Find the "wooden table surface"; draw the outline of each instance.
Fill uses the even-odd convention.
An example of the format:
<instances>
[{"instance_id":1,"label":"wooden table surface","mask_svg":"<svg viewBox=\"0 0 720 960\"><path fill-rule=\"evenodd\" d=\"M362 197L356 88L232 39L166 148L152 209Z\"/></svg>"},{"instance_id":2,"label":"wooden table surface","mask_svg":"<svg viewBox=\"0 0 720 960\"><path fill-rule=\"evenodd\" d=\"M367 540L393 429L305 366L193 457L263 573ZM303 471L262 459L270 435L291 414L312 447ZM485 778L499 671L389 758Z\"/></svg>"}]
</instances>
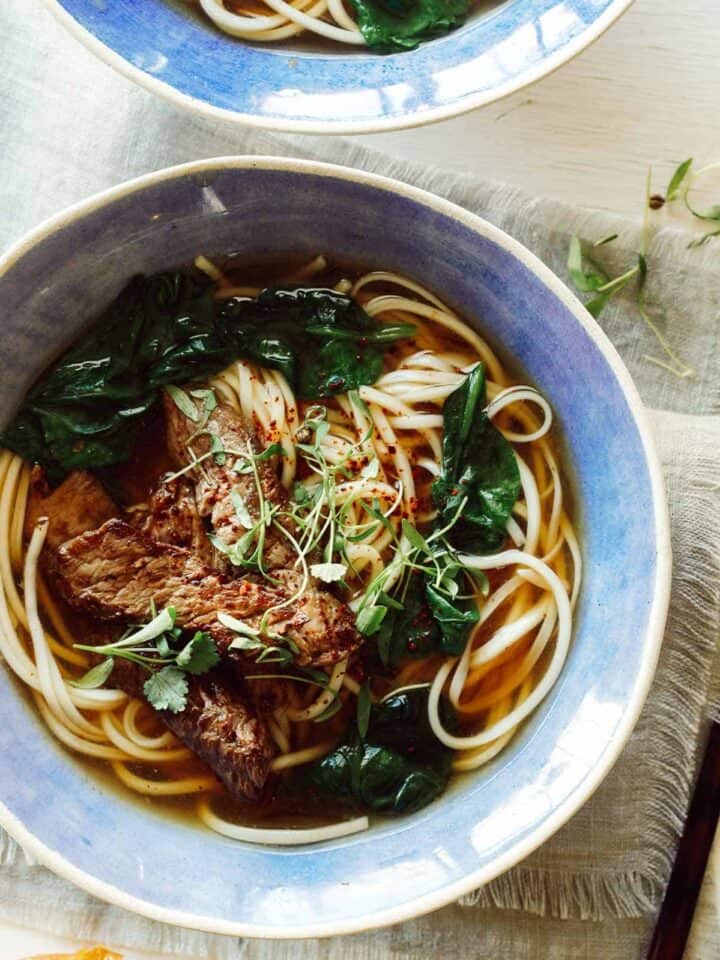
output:
<instances>
[{"instance_id":1,"label":"wooden table surface","mask_svg":"<svg viewBox=\"0 0 720 960\"><path fill-rule=\"evenodd\" d=\"M629 215L640 214L647 166L652 165L661 188L676 164L692 154L700 163L720 159L720 0L637 0L633 8L594 47L537 85L485 110L426 128L358 139L395 155L472 171L520 186L529 191L586 206L599 207ZM718 960L715 947L720 929L720 849L717 843L685 960ZM43 951L78 948L76 943L0 924L1 960L14 960ZM140 960L151 956L132 953L125 960Z\"/></svg>"}]
</instances>

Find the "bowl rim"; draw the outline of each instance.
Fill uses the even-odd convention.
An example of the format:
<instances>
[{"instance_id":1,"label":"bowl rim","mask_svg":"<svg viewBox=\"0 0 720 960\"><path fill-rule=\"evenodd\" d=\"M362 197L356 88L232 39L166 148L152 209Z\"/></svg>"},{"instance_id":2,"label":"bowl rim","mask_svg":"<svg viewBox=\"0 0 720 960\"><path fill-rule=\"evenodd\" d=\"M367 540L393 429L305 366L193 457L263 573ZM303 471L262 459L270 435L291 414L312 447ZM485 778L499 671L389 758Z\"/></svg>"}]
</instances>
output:
<instances>
[{"instance_id":1,"label":"bowl rim","mask_svg":"<svg viewBox=\"0 0 720 960\"><path fill-rule=\"evenodd\" d=\"M592 339L616 377L640 437L650 479L657 550L652 602L645 634L641 665L618 727L603 758L585 780L541 825L495 860L447 886L402 904L351 919L307 924L281 929L267 925L224 920L160 906L132 895L81 870L40 840L0 801L0 825L42 865L96 897L153 920L217 934L273 939L293 939L325 937L362 932L402 922L441 908L502 874L525 858L555 833L592 795L616 761L635 726L653 679L662 642L670 597L671 571L670 519L661 465L650 429L648 416L631 376L610 340L576 297L541 260L498 227L455 204L426 191L388 178L347 167L301 159L266 156L229 156L189 162L141 176L94 195L50 217L17 241L0 259L0 279L32 248L60 229L104 206L163 182L214 171L259 169L338 179L393 193L455 220L512 254L558 298Z\"/></svg>"},{"instance_id":2,"label":"bowl rim","mask_svg":"<svg viewBox=\"0 0 720 960\"><path fill-rule=\"evenodd\" d=\"M134 65L97 38L63 7L61 0L43 0L46 7L64 27L92 53L126 78L180 108L189 110L208 119L222 120L268 130L320 135L381 133L421 127L466 114L478 108L500 101L548 76L573 59L598 40L633 4L635 0L616 0L591 24L570 42L517 77L491 90L480 92L417 114L364 120L336 120L328 121L313 119L297 120L262 116L256 113L245 113L212 105L201 99L179 91L170 84L153 76Z\"/></svg>"}]
</instances>

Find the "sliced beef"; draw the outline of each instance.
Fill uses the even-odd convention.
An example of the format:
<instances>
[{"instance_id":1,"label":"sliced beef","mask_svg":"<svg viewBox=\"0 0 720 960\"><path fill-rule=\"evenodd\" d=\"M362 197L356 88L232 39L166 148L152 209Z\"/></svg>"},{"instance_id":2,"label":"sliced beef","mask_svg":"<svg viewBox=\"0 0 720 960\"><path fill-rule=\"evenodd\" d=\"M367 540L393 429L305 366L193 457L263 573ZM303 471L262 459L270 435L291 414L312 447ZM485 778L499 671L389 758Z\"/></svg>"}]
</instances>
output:
<instances>
[{"instance_id":1,"label":"sliced beef","mask_svg":"<svg viewBox=\"0 0 720 960\"><path fill-rule=\"evenodd\" d=\"M152 539L188 549L209 566L224 567L224 561L217 557L197 508L192 481L184 477L167 477L162 478L150 498L142 529Z\"/></svg>"},{"instance_id":2,"label":"sliced beef","mask_svg":"<svg viewBox=\"0 0 720 960\"><path fill-rule=\"evenodd\" d=\"M260 517L260 501L254 472L236 473L233 467L248 464L246 454L252 453L256 455L261 452L254 431L231 406L221 403L213 411L201 435L191 440L192 435L197 431L197 425L183 414L169 396L165 396L165 409L168 452L179 470L190 464L190 447L197 459L210 451L211 435L217 437L226 455L223 463L217 464L215 457L206 458L192 473L198 510L201 517L207 518L216 537L227 546L234 544L247 530L238 517L233 498L233 492L241 497L253 522ZM291 566L297 559L294 549L281 531L271 527L266 532L263 560L266 570ZM287 494L280 482L276 471L270 460L256 463L263 497L270 503L282 506L287 502ZM291 518L280 516L278 522L292 533L294 529Z\"/></svg>"},{"instance_id":3,"label":"sliced beef","mask_svg":"<svg viewBox=\"0 0 720 960\"><path fill-rule=\"evenodd\" d=\"M211 768L231 794L243 800L257 799L269 774L270 763L275 752L274 743L251 701L242 679L221 667L204 676L188 678L189 688L186 708L182 713L158 712L164 723L179 739ZM72 473L50 494L41 471L36 470L33 475L26 520L26 531L30 534L39 518L46 515L49 519L45 556L48 571L57 574L58 549L62 542L103 524L107 519L118 516L118 509L92 474L82 472ZM109 682L136 698L144 698L143 686L148 674L139 665L123 660L117 660ZM98 623L85 614L75 614L73 627L84 644L102 645L114 639L108 623Z\"/></svg>"},{"instance_id":4,"label":"sliced beef","mask_svg":"<svg viewBox=\"0 0 720 960\"><path fill-rule=\"evenodd\" d=\"M118 516L120 511L108 495L99 481L90 473L83 471L72 472L54 491L50 492L41 468L35 467L32 474L30 492L25 520L25 533L29 538L39 518L47 516L49 521L45 545L51 550L57 549L62 543L81 532L101 526L105 521Z\"/></svg>"},{"instance_id":5,"label":"sliced beef","mask_svg":"<svg viewBox=\"0 0 720 960\"><path fill-rule=\"evenodd\" d=\"M249 704L250 694L243 686L236 688L236 683L229 683L224 668L218 668L200 677L188 677L189 685L186 708L177 715L168 711L157 711L163 722L179 740L209 766L231 795L241 800L250 801L258 799L267 780L276 747L256 709ZM138 699L143 697L143 684L147 675L138 665L119 659L109 681Z\"/></svg>"},{"instance_id":6,"label":"sliced beef","mask_svg":"<svg viewBox=\"0 0 720 960\"><path fill-rule=\"evenodd\" d=\"M235 635L219 623L217 615L221 610L257 629L264 613L278 604L291 599L301 585L300 574L292 571L277 571L278 585L254 578L231 579L204 564L188 550L153 540L123 521L111 519L101 527L68 541L58 551L56 568L62 592L70 604L100 619L146 620L153 600L158 608L173 606L177 612L177 624L188 630L204 630L211 634L222 650L228 647ZM358 646L360 640L350 609L330 593L309 587L300 597L268 615L268 628L290 640L299 648L295 659L299 665L322 665L336 663Z\"/></svg>"}]
</instances>

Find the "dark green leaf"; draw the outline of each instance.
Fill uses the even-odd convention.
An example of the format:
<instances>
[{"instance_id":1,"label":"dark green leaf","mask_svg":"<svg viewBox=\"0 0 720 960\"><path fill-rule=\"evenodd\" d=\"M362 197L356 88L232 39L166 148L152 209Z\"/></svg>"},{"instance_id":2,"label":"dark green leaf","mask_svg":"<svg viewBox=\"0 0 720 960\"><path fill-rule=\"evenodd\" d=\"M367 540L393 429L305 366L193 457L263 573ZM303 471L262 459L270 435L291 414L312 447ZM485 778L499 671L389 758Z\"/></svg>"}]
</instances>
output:
<instances>
[{"instance_id":1,"label":"dark green leaf","mask_svg":"<svg viewBox=\"0 0 720 960\"><path fill-rule=\"evenodd\" d=\"M387 667L394 667L404 656L424 657L440 649L442 637L439 625L433 615L426 597L424 577L417 573L410 576L400 605L394 597L394 605L383 622L377 636L377 650L382 664Z\"/></svg>"},{"instance_id":2,"label":"dark green leaf","mask_svg":"<svg viewBox=\"0 0 720 960\"><path fill-rule=\"evenodd\" d=\"M448 780L453 753L435 738L427 717L428 689L402 691L371 707L366 737L354 730L336 750L311 767L307 775L312 786L323 793L333 795L363 809L396 813L411 812L428 804L442 792ZM447 702L443 700L441 713L444 724L450 729L455 729L454 716Z\"/></svg>"},{"instance_id":3,"label":"dark green leaf","mask_svg":"<svg viewBox=\"0 0 720 960\"><path fill-rule=\"evenodd\" d=\"M451 533L452 542L466 548L470 542L476 550L497 549L505 539L507 523L521 488L519 471L512 447L490 421L485 412L485 384L483 366L478 364L468 375L459 388L448 397L444 410L442 473L432 488L433 499L439 509L439 524L446 524L461 514Z\"/></svg>"},{"instance_id":4,"label":"dark green leaf","mask_svg":"<svg viewBox=\"0 0 720 960\"><path fill-rule=\"evenodd\" d=\"M234 299L224 302L219 321L227 330L227 336L235 339L239 354L264 366L281 370L302 399L313 399L343 393L374 382L380 376L384 353L390 336L397 338L410 335L410 328L405 324L387 333L351 298L331 290L299 288L272 288L262 292L256 300Z\"/></svg>"},{"instance_id":5,"label":"dark green leaf","mask_svg":"<svg viewBox=\"0 0 720 960\"><path fill-rule=\"evenodd\" d=\"M451 599L437 589L432 583L427 583L426 588L426 594L430 608L440 628L442 635L440 647L443 652L455 656L460 655L464 650L470 631L479 618L477 607L474 601Z\"/></svg>"},{"instance_id":6,"label":"dark green leaf","mask_svg":"<svg viewBox=\"0 0 720 960\"><path fill-rule=\"evenodd\" d=\"M185 709L188 689L188 682L184 672L176 666L166 666L151 675L144 685L144 693L152 707L158 710L168 710L173 713L179 713Z\"/></svg>"},{"instance_id":7,"label":"dark green leaf","mask_svg":"<svg viewBox=\"0 0 720 960\"><path fill-rule=\"evenodd\" d=\"M356 12L358 24L369 47L380 52L414 49L421 42L443 35L464 21L470 5L469 0L350 0Z\"/></svg>"}]
</instances>

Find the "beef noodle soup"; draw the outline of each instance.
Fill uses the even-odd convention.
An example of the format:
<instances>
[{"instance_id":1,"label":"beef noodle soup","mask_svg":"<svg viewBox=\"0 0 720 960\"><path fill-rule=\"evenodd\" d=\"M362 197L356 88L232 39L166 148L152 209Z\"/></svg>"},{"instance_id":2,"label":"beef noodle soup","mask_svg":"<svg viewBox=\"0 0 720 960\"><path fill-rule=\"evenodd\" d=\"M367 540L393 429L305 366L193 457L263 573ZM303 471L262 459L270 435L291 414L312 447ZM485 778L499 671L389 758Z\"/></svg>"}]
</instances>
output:
<instances>
[{"instance_id":1,"label":"beef noodle soup","mask_svg":"<svg viewBox=\"0 0 720 960\"><path fill-rule=\"evenodd\" d=\"M306 264L295 258L270 264L201 257L188 269L133 279L88 332L41 377L0 439L1 650L8 666L29 689L46 726L72 752L105 763L124 787L161 803L187 803L209 829L250 842L305 843L366 829L371 814L409 814L438 798L454 773L477 770L500 754L554 685L567 655L580 579L580 557L562 471L551 434L552 410L535 388L515 383L483 338L433 294L411 279L387 271L359 272L318 257Z\"/></svg>"}]
</instances>

